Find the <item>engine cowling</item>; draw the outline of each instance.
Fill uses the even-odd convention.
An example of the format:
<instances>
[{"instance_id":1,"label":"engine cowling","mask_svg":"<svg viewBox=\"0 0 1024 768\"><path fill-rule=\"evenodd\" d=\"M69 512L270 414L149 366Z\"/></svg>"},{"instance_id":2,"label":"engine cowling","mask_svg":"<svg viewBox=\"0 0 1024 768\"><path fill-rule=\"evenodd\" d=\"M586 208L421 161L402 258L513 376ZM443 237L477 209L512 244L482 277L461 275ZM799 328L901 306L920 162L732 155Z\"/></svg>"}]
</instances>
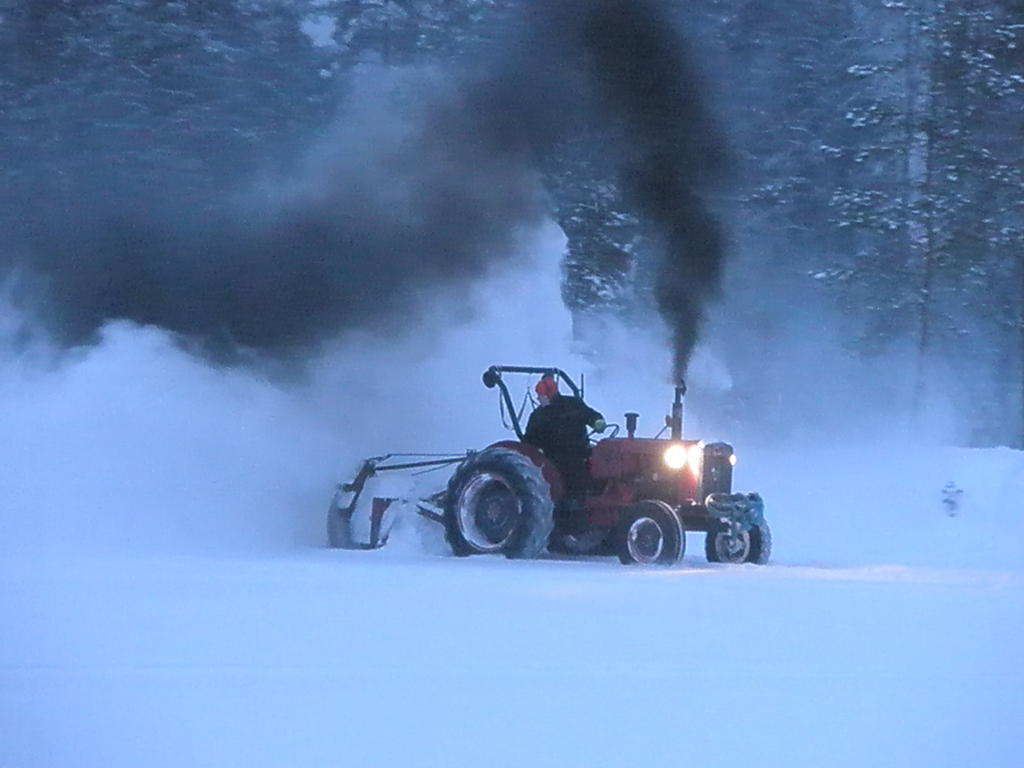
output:
<instances>
[{"instance_id":1,"label":"engine cowling","mask_svg":"<svg viewBox=\"0 0 1024 768\"><path fill-rule=\"evenodd\" d=\"M671 504L680 504L688 500L698 500L701 496L701 471L703 462L700 441L677 441L641 438L614 438L601 441L594 447L590 460L590 476L596 481L611 481L628 483L637 487L637 497L661 499ZM682 454L682 464L670 456L671 464L666 460L669 449Z\"/></svg>"}]
</instances>

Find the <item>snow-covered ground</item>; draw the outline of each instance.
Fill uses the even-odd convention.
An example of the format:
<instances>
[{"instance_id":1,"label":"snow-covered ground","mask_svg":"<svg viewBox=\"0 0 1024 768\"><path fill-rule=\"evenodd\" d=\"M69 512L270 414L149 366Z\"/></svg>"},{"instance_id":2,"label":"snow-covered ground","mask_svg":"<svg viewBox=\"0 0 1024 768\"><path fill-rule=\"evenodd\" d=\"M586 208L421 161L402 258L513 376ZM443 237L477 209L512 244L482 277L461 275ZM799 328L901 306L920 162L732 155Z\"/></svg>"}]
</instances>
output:
<instances>
[{"instance_id":1,"label":"snow-covered ground","mask_svg":"<svg viewBox=\"0 0 1024 768\"><path fill-rule=\"evenodd\" d=\"M943 514L932 485L898 506L871 509L856 495L822 506L791 491L772 505L778 562L768 568L704 564L696 535L683 566L669 570L627 569L610 560L510 562L495 558L462 560L426 555L301 549L276 555L8 558L0 568L0 605L5 637L0 649L0 766L582 765L845 766L1018 766L1024 705L1024 581L1020 553L1024 456L989 452L959 456L980 471L960 477L967 501L956 519ZM995 478L1017 493L1000 509L985 484ZM830 469L881 472L879 464L843 462Z\"/></svg>"},{"instance_id":2,"label":"snow-covered ground","mask_svg":"<svg viewBox=\"0 0 1024 768\"><path fill-rule=\"evenodd\" d=\"M0 451L0 764L1 768L180 766L766 766L1018 768L1024 703L1024 453L942 448L891 437L738 443L737 488L762 491L775 535L775 560L768 567L708 565L696 534L680 568L629 570L610 560L509 562L499 558L449 559L426 521L407 524L384 552L338 552L322 548L323 515L332 487L359 456L390 448L464 449L492 437L499 426L493 396L479 385L479 373L488 363L557 363L570 358L564 316L557 314L557 277L531 275L482 287L478 306L540 307L515 323L486 311L454 330L403 340L348 339L300 385L277 386L241 371L214 371L182 354L157 331L112 326L103 345L53 368L11 362L0 369L0 415L7 437ZM663 379L645 383L635 367L624 385L596 372L587 387L597 406L641 403L641 429L657 422L667 397ZM955 516L943 504L943 486L962 489ZM698 412L687 420L694 429L714 427Z\"/></svg>"}]
</instances>

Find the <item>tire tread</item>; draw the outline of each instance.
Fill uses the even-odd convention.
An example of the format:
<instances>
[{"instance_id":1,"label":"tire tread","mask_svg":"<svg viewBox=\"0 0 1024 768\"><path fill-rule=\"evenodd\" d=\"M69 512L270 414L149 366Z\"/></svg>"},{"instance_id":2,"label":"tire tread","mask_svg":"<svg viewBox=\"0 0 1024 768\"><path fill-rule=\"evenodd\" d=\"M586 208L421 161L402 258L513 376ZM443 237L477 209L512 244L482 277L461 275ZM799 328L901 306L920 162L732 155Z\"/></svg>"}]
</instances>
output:
<instances>
[{"instance_id":1,"label":"tire tread","mask_svg":"<svg viewBox=\"0 0 1024 768\"><path fill-rule=\"evenodd\" d=\"M499 471L512 481L521 499L524 516L503 553L509 558L526 559L536 558L545 551L554 527L553 504L549 487L540 469L529 458L518 452L507 448L490 448L471 455L458 466L448 483L444 506L445 538L455 556L468 556L477 552L464 539L458 527L455 507L461 487L475 471Z\"/></svg>"}]
</instances>

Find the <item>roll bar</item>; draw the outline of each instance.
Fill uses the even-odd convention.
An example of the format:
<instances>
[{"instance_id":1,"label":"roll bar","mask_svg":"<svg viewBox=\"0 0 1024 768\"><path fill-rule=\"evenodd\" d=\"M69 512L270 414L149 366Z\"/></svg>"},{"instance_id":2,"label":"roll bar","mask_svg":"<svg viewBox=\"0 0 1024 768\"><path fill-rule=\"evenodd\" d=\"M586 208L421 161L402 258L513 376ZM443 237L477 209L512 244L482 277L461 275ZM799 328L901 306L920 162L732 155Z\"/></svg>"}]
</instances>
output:
<instances>
[{"instance_id":1,"label":"roll bar","mask_svg":"<svg viewBox=\"0 0 1024 768\"><path fill-rule=\"evenodd\" d=\"M524 435L515 408L507 387L502 377L503 373L515 374L542 375L549 375L564 382L576 397L583 398L583 388L579 386L560 368L552 367L511 366L493 365L482 374L483 385L488 388L498 387L506 407L510 414L514 430L519 440L524 440Z\"/></svg>"}]
</instances>

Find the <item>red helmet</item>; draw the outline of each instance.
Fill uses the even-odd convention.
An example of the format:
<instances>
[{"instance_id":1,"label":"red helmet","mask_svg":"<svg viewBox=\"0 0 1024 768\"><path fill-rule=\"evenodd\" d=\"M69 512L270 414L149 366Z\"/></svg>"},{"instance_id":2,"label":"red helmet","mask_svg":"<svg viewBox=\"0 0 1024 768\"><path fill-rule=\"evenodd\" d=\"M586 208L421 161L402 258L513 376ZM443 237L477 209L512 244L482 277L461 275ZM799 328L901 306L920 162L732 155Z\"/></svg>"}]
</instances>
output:
<instances>
[{"instance_id":1,"label":"red helmet","mask_svg":"<svg viewBox=\"0 0 1024 768\"><path fill-rule=\"evenodd\" d=\"M558 394L558 386L556 380L550 376L545 376L535 385L535 391L539 397L550 398Z\"/></svg>"}]
</instances>

